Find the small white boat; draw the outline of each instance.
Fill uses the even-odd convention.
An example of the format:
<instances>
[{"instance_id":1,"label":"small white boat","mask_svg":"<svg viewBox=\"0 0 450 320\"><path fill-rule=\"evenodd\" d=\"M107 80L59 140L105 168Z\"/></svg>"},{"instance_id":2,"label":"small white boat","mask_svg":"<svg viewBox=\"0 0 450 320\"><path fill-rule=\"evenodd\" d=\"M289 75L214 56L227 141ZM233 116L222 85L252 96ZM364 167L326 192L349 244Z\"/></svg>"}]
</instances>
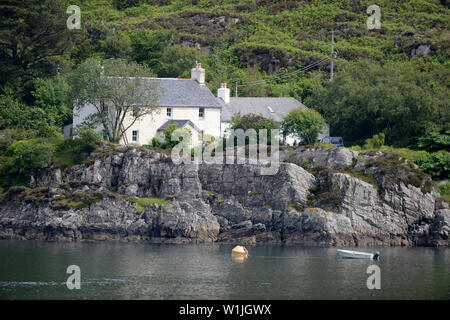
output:
<instances>
[{"instance_id":1,"label":"small white boat","mask_svg":"<svg viewBox=\"0 0 450 320\"><path fill-rule=\"evenodd\" d=\"M343 258L363 259L372 259L377 260L379 257L379 252L377 251L373 253L369 253L356 251L344 250L338 249L337 251L339 256L340 256Z\"/></svg>"}]
</instances>

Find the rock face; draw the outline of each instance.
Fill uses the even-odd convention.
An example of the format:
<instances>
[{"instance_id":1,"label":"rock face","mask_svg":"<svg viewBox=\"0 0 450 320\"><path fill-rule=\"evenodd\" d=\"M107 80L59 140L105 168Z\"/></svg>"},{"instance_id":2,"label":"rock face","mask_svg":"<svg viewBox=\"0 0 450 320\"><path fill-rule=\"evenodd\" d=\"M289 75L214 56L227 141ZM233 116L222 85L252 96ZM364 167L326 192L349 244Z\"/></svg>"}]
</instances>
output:
<instances>
[{"instance_id":1,"label":"rock face","mask_svg":"<svg viewBox=\"0 0 450 320\"><path fill-rule=\"evenodd\" d=\"M332 169L342 169L352 165L357 158L358 152L349 149L341 148L322 148L313 147L309 148L299 148L287 149L280 152L280 161L295 163L309 168L324 167Z\"/></svg>"},{"instance_id":2,"label":"rock face","mask_svg":"<svg viewBox=\"0 0 450 320\"><path fill-rule=\"evenodd\" d=\"M315 184L315 177L299 166L289 163L281 163L277 175L260 175L260 167L246 164L242 165L201 165L199 169L199 177L202 187L207 190L226 196L232 196L246 207L259 207L266 205L279 210L284 210L290 203L294 202L306 204L309 191Z\"/></svg>"},{"instance_id":3,"label":"rock face","mask_svg":"<svg viewBox=\"0 0 450 320\"><path fill-rule=\"evenodd\" d=\"M105 147L91 154L87 162L64 172L58 169L44 171L31 178L30 185L35 188L15 187L0 198L0 239L33 239L74 241L89 240L143 241L158 242L199 242L268 243L333 246L417 245L449 246L450 210L436 203L437 194L430 185L429 177L418 171L414 165L397 157L376 153L363 154L343 148L301 148L281 150L279 171L274 175L261 175L261 166L246 164L190 164L174 165L167 155L143 148Z\"/></svg>"},{"instance_id":4,"label":"rock face","mask_svg":"<svg viewBox=\"0 0 450 320\"><path fill-rule=\"evenodd\" d=\"M100 183L107 188L118 188L119 193L131 196L145 197L156 196L160 197L175 196L185 198L197 197L201 192L201 186L198 178L196 166L188 164L174 165L167 155L150 151L143 149L137 149L131 148L116 152L101 154L95 154L91 162L83 165L75 166L68 172L68 179L71 181L87 181L91 183Z\"/></svg>"}]
</instances>

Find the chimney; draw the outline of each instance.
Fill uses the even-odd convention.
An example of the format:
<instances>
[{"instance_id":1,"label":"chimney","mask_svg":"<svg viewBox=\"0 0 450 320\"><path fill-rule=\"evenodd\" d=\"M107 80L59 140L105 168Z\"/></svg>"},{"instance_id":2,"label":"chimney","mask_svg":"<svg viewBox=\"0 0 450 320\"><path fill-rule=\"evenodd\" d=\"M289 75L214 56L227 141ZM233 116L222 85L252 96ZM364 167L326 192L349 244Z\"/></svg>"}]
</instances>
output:
<instances>
[{"instance_id":1,"label":"chimney","mask_svg":"<svg viewBox=\"0 0 450 320\"><path fill-rule=\"evenodd\" d=\"M205 68L204 70L201 66L201 63L196 62L196 67L192 69L191 70L191 78L197 81L199 84L204 85L205 83Z\"/></svg>"},{"instance_id":2,"label":"chimney","mask_svg":"<svg viewBox=\"0 0 450 320\"><path fill-rule=\"evenodd\" d=\"M217 92L217 96L222 99L226 104L230 103L230 89L227 88L227 84L225 83L221 83L221 88L219 88Z\"/></svg>"}]
</instances>

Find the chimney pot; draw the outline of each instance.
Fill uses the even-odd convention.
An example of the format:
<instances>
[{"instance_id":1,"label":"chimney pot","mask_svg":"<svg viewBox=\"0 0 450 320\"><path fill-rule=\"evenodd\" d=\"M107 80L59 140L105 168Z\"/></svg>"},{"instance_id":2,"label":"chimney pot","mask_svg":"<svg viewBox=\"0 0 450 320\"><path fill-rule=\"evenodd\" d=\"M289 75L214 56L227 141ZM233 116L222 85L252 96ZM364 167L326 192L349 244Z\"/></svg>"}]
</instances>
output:
<instances>
[{"instance_id":1,"label":"chimney pot","mask_svg":"<svg viewBox=\"0 0 450 320\"><path fill-rule=\"evenodd\" d=\"M227 84L225 83L221 83L221 88L218 89L218 91L217 96L222 99L226 104L230 103L230 89L227 88Z\"/></svg>"},{"instance_id":2,"label":"chimney pot","mask_svg":"<svg viewBox=\"0 0 450 320\"><path fill-rule=\"evenodd\" d=\"M195 68L191 69L191 78L197 81L199 84L204 85L205 83L205 69L201 68L201 63L197 62Z\"/></svg>"}]
</instances>

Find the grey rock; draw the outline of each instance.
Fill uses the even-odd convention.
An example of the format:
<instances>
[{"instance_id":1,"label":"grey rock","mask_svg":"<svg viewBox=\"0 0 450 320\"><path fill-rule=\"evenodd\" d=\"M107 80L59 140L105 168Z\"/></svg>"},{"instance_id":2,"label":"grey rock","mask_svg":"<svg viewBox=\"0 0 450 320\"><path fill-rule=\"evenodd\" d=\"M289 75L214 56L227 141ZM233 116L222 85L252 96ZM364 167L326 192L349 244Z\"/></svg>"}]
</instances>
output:
<instances>
[{"instance_id":1,"label":"grey rock","mask_svg":"<svg viewBox=\"0 0 450 320\"><path fill-rule=\"evenodd\" d=\"M450 209L441 209L436 211L436 214L432 223L430 227L430 236L429 243L435 246L448 246L450 235Z\"/></svg>"},{"instance_id":2,"label":"grey rock","mask_svg":"<svg viewBox=\"0 0 450 320\"><path fill-rule=\"evenodd\" d=\"M208 205L197 199L191 203L187 202L181 203L174 201L169 205L164 205L158 207L154 206L148 209L145 213L145 220L150 225L149 230L150 234L154 237L161 238L185 238L205 242L215 241L219 233L220 226L215 216L210 213L210 209Z\"/></svg>"},{"instance_id":3,"label":"grey rock","mask_svg":"<svg viewBox=\"0 0 450 320\"><path fill-rule=\"evenodd\" d=\"M105 148L94 152L85 164L75 166L64 174L59 170L47 170L31 178L34 188L15 187L0 198L0 239L34 239L68 241L112 241L192 242L287 243L305 245L361 246L366 245L416 245L449 246L450 210L435 200L439 195L432 187L428 176L419 174L416 166L395 156L387 156L380 152L362 154L343 148L299 148L281 150L278 172L274 175L261 175L261 165L245 164L224 165L191 164L175 165L163 154L141 148L123 147L112 149ZM167 204L152 204L142 213L131 200L143 197L158 197L167 199ZM299 165L315 169L315 176Z\"/></svg>"},{"instance_id":4,"label":"grey rock","mask_svg":"<svg viewBox=\"0 0 450 320\"><path fill-rule=\"evenodd\" d=\"M289 149L285 149L280 152L280 161L291 162L308 168L325 167L332 169L342 169L346 167L351 166L358 156L359 152L344 148L320 148L314 147L306 148Z\"/></svg>"},{"instance_id":5,"label":"grey rock","mask_svg":"<svg viewBox=\"0 0 450 320\"><path fill-rule=\"evenodd\" d=\"M62 183L62 174L60 169L53 169L51 170L42 170L37 176L33 176L33 174L30 178L30 182L29 183L32 188L38 187L54 185L57 185Z\"/></svg>"},{"instance_id":6,"label":"grey rock","mask_svg":"<svg viewBox=\"0 0 450 320\"><path fill-rule=\"evenodd\" d=\"M227 196L233 196L242 204L249 207L269 205L275 209L283 210L291 203L298 203L301 205L306 205L309 191L315 184L315 177L299 166L289 163L280 163L280 167L277 175L261 175L259 165L250 165L246 164L240 165L200 165L198 174L203 188Z\"/></svg>"},{"instance_id":7,"label":"grey rock","mask_svg":"<svg viewBox=\"0 0 450 320\"><path fill-rule=\"evenodd\" d=\"M419 45L415 50L414 48L411 52L411 56L413 57L415 56L424 57L428 56L431 52L431 47L430 45L426 45L422 44L423 45Z\"/></svg>"}]
</instances>

